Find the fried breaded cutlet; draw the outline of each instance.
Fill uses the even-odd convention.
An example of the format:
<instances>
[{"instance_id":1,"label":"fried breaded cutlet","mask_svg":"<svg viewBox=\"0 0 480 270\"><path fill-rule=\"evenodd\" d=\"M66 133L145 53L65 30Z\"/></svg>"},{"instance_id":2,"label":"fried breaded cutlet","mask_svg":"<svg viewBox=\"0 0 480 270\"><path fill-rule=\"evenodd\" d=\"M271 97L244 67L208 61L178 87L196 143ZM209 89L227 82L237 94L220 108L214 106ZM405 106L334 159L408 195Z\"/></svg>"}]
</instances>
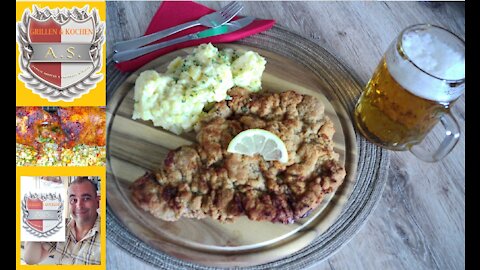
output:
<instances>
[{"instance_id":1,"label":"fried breaded cutlet","mask_svg":"<svg viewBox=\"0 0 480 270\"><path fill-rule=\"evenodd\" d=\"M246 215L250 220L277 222L287 224L306 216L321 203L325 195L334 191L343 181L346 174L344 167L338 161L339 155L333 151L333 143L332 138L335 130L331 121L324 113L324 105L313 97L290 91L279 93L252 93L242 88L234 88L229 91L230 100L218 102L196 126L197 144L181 147L168 153L161 168L155 172L147 172L131 185L132 197L136 205L160 219L170 221L175 221L182 217L202 219L209 216L222 222L230 221L239 216ZM286 146L289 158L287 163L283 164L278 161L265 161L260 155L250 156L226 152L231 139L244 130L256 128L270 131L282 139Z\"/></svg>"}]
</instances>

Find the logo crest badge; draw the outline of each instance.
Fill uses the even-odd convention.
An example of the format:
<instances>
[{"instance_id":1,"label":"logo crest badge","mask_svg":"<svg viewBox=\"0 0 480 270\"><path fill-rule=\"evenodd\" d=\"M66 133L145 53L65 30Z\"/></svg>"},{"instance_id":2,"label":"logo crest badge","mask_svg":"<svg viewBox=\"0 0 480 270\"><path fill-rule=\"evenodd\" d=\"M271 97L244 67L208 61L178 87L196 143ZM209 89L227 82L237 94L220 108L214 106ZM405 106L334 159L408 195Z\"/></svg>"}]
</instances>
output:
<instances>
[{"instance_id":1,"label":"logo crest badge","mask_svg":"<svg viewBox=\"0 0 480 270\"><path fill-rule=\"evenodd\" d=\"M20 51L20 68L22 72L19 77L29 89L50 101L56 101L60 100L71 101L89 92L103 78L103 74L98 74L102 66L102 45L104 41L104 23L100 22L96 8L88 13L88 5L81 9L76 8L70 9L58 9L52 10L48 8L40 9L34 6L32 14L28 8L22 16L22 22L18 22L18 40Z\"/></svg>"},{"instance_id":2,"label":"logo crest badge","mask_svg":"<svg viewBox=\"0 0 480 270\"><path fill-rule=\"evenodd\" d=\"M37 237L47 237L52 235L59 231L63 223L62 212L63 214L63 202L60 194L50 193L32 193L28 194L25 194L22 203L23 219L24 227L28 232Z\"/></svg>"}]
</instances>

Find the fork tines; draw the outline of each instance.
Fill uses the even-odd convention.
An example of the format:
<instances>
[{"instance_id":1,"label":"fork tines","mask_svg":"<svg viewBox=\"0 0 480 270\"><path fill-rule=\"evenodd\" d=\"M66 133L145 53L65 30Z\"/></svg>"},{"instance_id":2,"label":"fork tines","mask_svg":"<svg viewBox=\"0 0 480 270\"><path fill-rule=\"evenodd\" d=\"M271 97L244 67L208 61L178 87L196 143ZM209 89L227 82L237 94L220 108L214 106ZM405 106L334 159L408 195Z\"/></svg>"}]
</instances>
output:
<instances>
[{"instance_id":1,"label":"fork tines","mask_svg":"<svg viewBox=\"0 0 480 270\"><path fill-rule=\"evenodd\" d=\"M238 2L234 1L232 2L231 2L223 8L220 10L219 10L222 15L225 15L231 13L233 11L234 13L237 9L241 9L242 8L240 4Z\"/></svg>"}]
</instances>

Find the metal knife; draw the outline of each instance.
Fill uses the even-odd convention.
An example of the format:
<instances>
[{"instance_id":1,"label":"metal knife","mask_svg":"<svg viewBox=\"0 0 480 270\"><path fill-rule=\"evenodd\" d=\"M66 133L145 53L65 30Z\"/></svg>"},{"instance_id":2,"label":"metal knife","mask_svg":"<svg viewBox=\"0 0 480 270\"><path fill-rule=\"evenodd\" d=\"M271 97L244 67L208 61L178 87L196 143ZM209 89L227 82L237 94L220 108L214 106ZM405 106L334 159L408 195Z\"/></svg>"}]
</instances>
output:
<instances>
[{"instance_id":1,"label":"metal knife","mask_svg":"<svg viewBox=\"0 0 480 270\"><path fill-rule=\"evenodd\" d=\"M255 18L250 16L230 22L218 27L212 28L185 36L174 39L167 41L143 47L125 51L115 53L113 57L113 62L119 63L133 59L139 57L143 55L169 46L183 42L193 40L225 34L233 32L238 30L250 24Z\"/></svg>"}]
</instances>

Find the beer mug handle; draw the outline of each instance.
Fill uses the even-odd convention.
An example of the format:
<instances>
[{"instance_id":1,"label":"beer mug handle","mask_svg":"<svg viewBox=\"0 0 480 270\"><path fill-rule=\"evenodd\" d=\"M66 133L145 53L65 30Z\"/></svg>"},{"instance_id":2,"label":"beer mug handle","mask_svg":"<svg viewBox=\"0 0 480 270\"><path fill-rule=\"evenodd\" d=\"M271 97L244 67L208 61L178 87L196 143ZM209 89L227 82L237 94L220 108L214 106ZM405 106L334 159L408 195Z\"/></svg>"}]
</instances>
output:
<instances>
[{"instance_id":1,"label":"beer mug handle","mask_svg":"<svg viewBox=\"0 0 480 270\"><path fill-rule=\"evenodd\" d=\"M440 160L446 156L456 145L460 137L460 128L458 123L455 117L450 113L443 115L440 121L445 129L445 136L439 147L433 153L425 150L421 147L419 145L415 145L410 148L410 152L420 159L427 162L435 162Z\"/></svg>"}]
</instances>

